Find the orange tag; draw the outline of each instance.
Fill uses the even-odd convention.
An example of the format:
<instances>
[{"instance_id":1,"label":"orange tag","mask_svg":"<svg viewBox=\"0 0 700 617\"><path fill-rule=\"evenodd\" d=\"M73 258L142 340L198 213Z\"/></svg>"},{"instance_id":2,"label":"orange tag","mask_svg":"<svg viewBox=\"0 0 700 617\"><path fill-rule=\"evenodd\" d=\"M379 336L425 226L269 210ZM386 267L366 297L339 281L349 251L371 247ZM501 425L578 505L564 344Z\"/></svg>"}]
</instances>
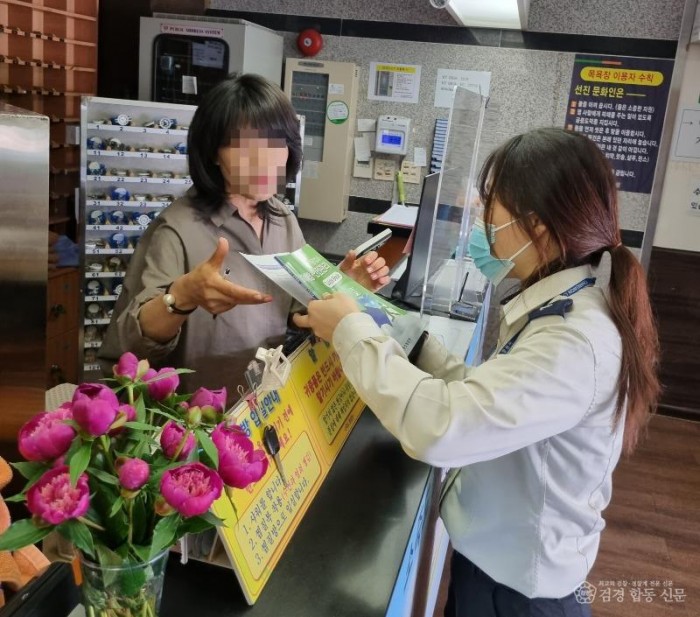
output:
<instances>
[{"instance_id":1,"label":"orange tag","mask_svg":"<svg viewBox=\"0 0 700 617\"><path fill-rule=\"evenodd\" d=\"M77 555L72 559L71 563L75 584L78 586L82 585L83 582L82 571L81 571L79 558Z\"/></svg>"}]
</instances>

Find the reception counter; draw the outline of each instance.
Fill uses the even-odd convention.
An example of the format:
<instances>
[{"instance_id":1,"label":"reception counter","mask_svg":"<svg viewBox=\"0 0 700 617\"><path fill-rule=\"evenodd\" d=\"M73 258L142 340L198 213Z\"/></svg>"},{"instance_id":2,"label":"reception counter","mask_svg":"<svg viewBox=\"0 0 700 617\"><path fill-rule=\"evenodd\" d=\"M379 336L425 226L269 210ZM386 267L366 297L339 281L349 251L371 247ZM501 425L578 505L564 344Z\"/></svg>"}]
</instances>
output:
<instances>
[{"instance_id":1,"label":"reception counter","mask_svg":"<svg viewBox=\"0 0 700 617\"><path fill-rule=\"evenodd\" d=\"M183 567L175 554L171 556L166 578L162 617L231 617L239 615L254 617L383 617L387 614L392 594L422 498L431 477L431 467L407 457L397 442L381 425L369 410L365 410L296 532L257 603L252 607L247 606L232 571L220 567L191 561Z\"/></svg>"},{"instance_id":2,"label":"reception counter","mask_svg":"<svg viewBox=\"0 0 700 617\"><path fill-rule=\"evenodd\" d=\"M276 566L255 606L247 605L233 569L193 560L183 566L177 553L170 554L160 617L231 617L241 615L256 617L395 617L432 615L432 607L446 549L446 535L435 537L440 471L410 458L370 411L365 408ZM429 329L456 353L465 354L468 347L478 346L478 324L433 317ZM14 616L67 617L67 612L55 613L54 606L41 601L41 609L7 613ZM51 598L78 597L69 577L49 593ZM78 605L69 617L84 617L84 610Z\"/></svg>"}]
</instances>

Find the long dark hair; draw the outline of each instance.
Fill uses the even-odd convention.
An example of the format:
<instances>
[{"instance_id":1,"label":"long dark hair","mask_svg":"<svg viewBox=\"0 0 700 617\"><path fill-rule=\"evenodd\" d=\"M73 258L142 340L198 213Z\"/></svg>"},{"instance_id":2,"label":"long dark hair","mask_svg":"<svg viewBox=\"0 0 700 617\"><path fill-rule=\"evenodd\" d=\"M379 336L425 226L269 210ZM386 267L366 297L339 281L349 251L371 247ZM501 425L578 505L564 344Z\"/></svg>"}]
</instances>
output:
<instances>
[{"instance_id":1,"label":"long dark hair","mask_svg":"<svg viewBox=\"0 0 700 617\"><path fill-rule=\"evenodd\" d=\"M286 167L287 182L293 181L301 165L302 151L299 123L291 103L277 86L259 75L251 74L232 74L214 86L202 99L195 113L188 132L188 147L189 169L197 195L194 204L197 209L208 214L218 209L226 198L225 182L217 163L219 147L228 145L241 129L249 128L258 130L271 136L284 138L289 151Z\"/></svg>"},{"instance_id":2,"label":"long dark hair","mask_svg":"<svg viewBox=\"0 0 700 617\"><path fill-rule=\"evenodd\" d=\"M582 134L556 128L542 128L514 137L489 155L479 176L479 192L485 207L484 219L490 223L493 204L496 200L506 208L533 242L543 266L523 283L524 288L558 270L585 264L598 265L605 250L611 252L610 309L612 318L620 333L622 344L622 358L614 422L616 427L626 407L624 450L631 454L655 408L660 392L657 370L659 350L657 333L649 298L645 273L636 257L621 243L616 184L610 165L596 144ZM549 241L556 243L560 256L553 262L548 262L548 245L534 230L539 221L549 230Z\"/></svg>"}]
</instances>

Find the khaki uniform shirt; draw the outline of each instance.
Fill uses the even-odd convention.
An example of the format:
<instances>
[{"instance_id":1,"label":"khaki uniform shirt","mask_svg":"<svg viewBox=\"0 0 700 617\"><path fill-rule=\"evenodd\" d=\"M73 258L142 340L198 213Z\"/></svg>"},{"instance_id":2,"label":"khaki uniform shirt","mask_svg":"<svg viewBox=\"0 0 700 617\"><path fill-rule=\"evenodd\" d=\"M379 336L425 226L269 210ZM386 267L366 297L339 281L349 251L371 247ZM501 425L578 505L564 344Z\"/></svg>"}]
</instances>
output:
<instances>
[{"instance_id":1,"label":"khaki uniform shirt","mask_svg":"<svg viewBox=\"0 0 700 617\"><path fill-rule=\"evenodd\" d=\"M192 392L199 387L216 388L227 387L229 402L238 399L236 385L245 384L243 373L258 347L275 347L283 342L292 303L292 298L259 273L241 257L240 252L259 255L293 251L304 245L304 239L296 219L281 202L273 199L273 206L284 215L270 215L265 222L261 241L250 224L243 220L235 207L227 203L211 216L202 214L191 205L192 191L171 204L148 227L131 258L120 295L98 356L106 374L111 375L113 366L123 352L130 351L141 359L145 358L155 367L189 368L197 372L181 375L180 393ZM200 307L189 316L176 337L164 344L153 341L142 333L138 319L140 307L153 297L163 293L163 287L212 256L219 236L228 240L230 250L223 267L230 267L229 279L235 283L273 296L273 302L260 305L239 305L213 319L213 315Z\"/></svg>"},{"instance_id":2,"label":"khaki uniform shirt","mask_svg":"<svg viewBox=\"0 0 700 617\"><path fill-rule=\"evenodd\" d=\"M571 593L586 579L595 559L604 522L602 512L611 499L611 477L621 453L624 416L618 428L613 427L621 360L621 340L606 301L608 273L585 266L560 271L532 285L505 305L502 316L499 347L520 333L508 354L499 354L471 369L429 336L415 366L409 364L399 344L379 329L368 314L348 314L334 330L333 341L347 377L384 426L398 439L408 455L436 466L459 468L447 479L440 510L454 547L494 579L530 597L561 598ZM529 312L550 302L589 276L597 278L595 286L582 289L572 296L573 307L565 316L553 315L528 321Z\"/></svg>"}]
</instances>

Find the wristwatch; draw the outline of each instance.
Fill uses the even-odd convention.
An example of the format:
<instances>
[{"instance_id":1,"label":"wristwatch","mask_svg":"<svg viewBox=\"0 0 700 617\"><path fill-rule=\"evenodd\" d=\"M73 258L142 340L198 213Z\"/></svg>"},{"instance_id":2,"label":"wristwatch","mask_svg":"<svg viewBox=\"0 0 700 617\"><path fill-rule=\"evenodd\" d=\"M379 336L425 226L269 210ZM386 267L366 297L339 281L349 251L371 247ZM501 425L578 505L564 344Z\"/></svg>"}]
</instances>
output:
<instances>
[{"instance_id":1,"label":"wristwatch","mask_svg":"<svg viewBox=\"0 0 700 617\"><path fill-rule=\"evenodd\" d=\"M165 286L160 286L164 290L164 294L162 297L163 301L167 308L168 312L175 314L182 315L188 315L192 313L196 310L196 306L191 309L185 310L178 308L175 304L175 299L173 295L169 293L169 291L173 283L171 282Z\"/></svg>"}]
</instances>

